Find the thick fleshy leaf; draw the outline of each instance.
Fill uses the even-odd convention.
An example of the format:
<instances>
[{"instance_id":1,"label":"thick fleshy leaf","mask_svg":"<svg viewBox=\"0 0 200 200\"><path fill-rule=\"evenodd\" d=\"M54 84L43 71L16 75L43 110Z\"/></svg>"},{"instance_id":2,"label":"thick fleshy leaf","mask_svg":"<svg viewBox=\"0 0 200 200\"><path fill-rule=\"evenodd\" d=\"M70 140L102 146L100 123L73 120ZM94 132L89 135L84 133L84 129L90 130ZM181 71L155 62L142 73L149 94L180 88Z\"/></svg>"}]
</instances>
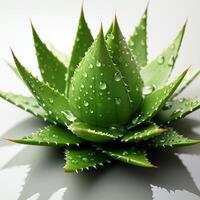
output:
<instances>
[{"instance_id":1,"label":"thick fleshy leaf","mask_svg":"<svg viewBox=\"0 0 200 200\"><path fill-rule=\"evenodd\" d=\"M96 127L108 127L114 124L120 125L127 124L133 112L130 108L130 99L126 88L123 80L118 69L116 69L110 57L107 49L105 43L104 36L102 28L101 28L100 32L91 47L82 60L78 68L77 68L71 81L69 93L69 103L73 113L81 121L92 125Z\"/></svg>"},{"instance_id":2,"label":"thick fleshy leaf","mask_svg":"<svg viewBox=\"0 0 200 200\"><path fill-rule=\"evenodd\" d=\"M179 134L175 131L173 129L169 129L164 133L149 140L145 142L145 146L147 146L149 148L161 148L172 147L170 148L176 147L187 146L196 144L200 143L200 141L198 140L196 140L190 139Z\"/></svg>"},{"instance_id":3,"label":"thick fleshy leaf","mask_svg":"<svg viewBox=\"0 0 200 200\"><path fill-rule=\"evenodd\" d=\"M84 169L95 168L95 170L98 165L102 165L103 167L103 163L107 163L106 162L110 163L110 157L98 151L94 148L90 147L87 148L79 149L67 149L66 152L66 164L64 168L65 170L65 172L72 172L76 171L77 172Z\"/></svg>"},{"instance_id":4,"label":"thick fleshy leaf","mask_svg":"<svg viewBox=\"0 0 200 200\"><path fill-rule=\"evenodd\" d=\"M190 85L190 83L194 81L200 74L200 69L198 69L196 70L190 71L189 70L187 74L180 85L179 86L175 92L172 97L173 97L173 98L177 96L186 88Z\"/></svg>"},{"instance_id":5,"label":"thick fleshy leaf","mask_svg":"<svg viewBox=\"0 0 200 200\"><path fill-rule=\"evenodd\" d=\"M127 44L118 25L117 19L115 16L115 19L113 23L113 28L111 33L106 41L108 49L113 61L116 65L115 67L119 70L114 77L115 81L122 81L123 84L129 98L128 106L130 107L129 109L131 113L135 113L142 101L142 91L143 83L136 65L135 61Z\"/></svg>"},{"instance_id":6,"label":"thick fleshy leaf","mask_svg":"<svg viewBox=\"0 0 200 200\"><path fill-rule=\"evenodd\" d=\"M27 137L14 139L10 139L6 138L8 140L17 143L32 145L53 146L61 146L78 145L84 143L84 141L80 138L75 135L70 131L66 128L53 125L51 125L40 130L30 136Z\"/></svg>"},{"instance_id":7,"label":"thick fleshy leaf","mask_svg":"<svg viewBox=\"0 0 200 200\"><path fill-rule=\"evenodd\" d=\"M45 120L46 121L50 122L54 122L53 118L49 116L47 112L43 109L33 97L27 97L22 95L18 95L8 92L10 93L8 93L1 91L0 92L0 97L11 103L16 106L32 114Z\"/></svg>"},{"instance_id":8,"label":"thick fleshy leaf","mask_svg":"<svg viewBox=\"0 0 200 200\"><path fill-rule=\"evenodd\" d=\"M146 65L147 63L147 14L148 8L146 8L146 9L139 24L136 28L134 32L131 36L128 43L129 47L131 50L132 54L133 54L138 67L142 67Z\"/></svg>"},{"instance_id":9,"label":"thick fleshy leaf","mask_svg":"<svg viewBox=\"0 0 200 200\"><path fill-rule=\"evenodd\" d=\"M143 104L141 107L141 111L140 115L132 120L132 125L128 126L130 128L140 124L145 121L147 121L149 120L163 107L167 100L168 100L179 85L185 76L188 70L187 70L181 74L176 80L164 87L155 91L148 95L144 98Z\"/></svg>"},{"instance_id":10,"label":"thick fleshy leaf","mask_svg":"<svg viewBox=\"0 0 200 200\"><path fill-rule=\"evenodd\" d=\"M72 52L70 62L68 68L68 79L65 93L68 94L68 91L71 77L73 76L75 70L87 51L90 46L91 46L93 42L93 38L91 34L90 30L85 19L83 9L81 11L78 28L76 36L75 41Z\"/></svg>"},{"instance_id":11,"label":"thick fleshy leaf","mask_svg":"<svg viewBox=\"0 0 200 200\"><path fill-rule=\"evenodd\" d=\"M146 155L145 151L140 151L133 147L129 148L113 148L101 147L96 148L100 150L104 153L108 155L114 159L117 160L119 160L126 163L137 166L144 167L156 167L150 163L147 158Z\"/></svg>"},{"instance_id":12,"label":"thick fleshy leaf","mask_svg":"<svg viewBox=\"0 0 200 200\"><path fill-rule=\"evenodd\" d=\"M89 141L96 142L105 142L117 139L118 138L121 136L122 136L122 130L115 128L111 129L107 128L101 128L95 127L85 123L79 122L73 122L69 127L70 130L79 137Z\"/></svg>"},{"instance_id":13,"label":"thick fleshy leaf","mask_svg":"<svg viewBox=\"0 0 200 200\"><path fill-rule=\"evenodd\" d=\"M60 61L58 59L47 47L41 40L39 37L39 36L33 26L32 24L32 30L35 47L37 57L40 70L42 76L44 81L48 83L53 88L57 89L60 93L64 93L66 83L65 79L65 75L67 71L67 69L64 64Z\"/></svg>"},{"instance_id":14,"label":"thick fleshy leaf","mask_svg":"<svg viewBox=\"0 0 200 200\"><path fill-rule=\"evenodd\" d=\"M143 128L129 131L128 132L122 139L123 142L137 142L141 140L146 140L148 139L156 136L159 135L165 131L166 130L161 128L155 124L150 124Z\"/></svg>"},{"instance_id":15,"label":"thick fleshy leaf","mask_svg":"<svg viewBox=\"0 0 200 200\"><path fill-rule=\"evenodd\" d=\"M68 103L68 101L64 96L64 95L53 89L46 84L40 81L24 68L15 56L13 53L13 57L20 74L32 93L35 97L40 105L44 108L44 110L58 122L66 125L70 124L70 119L68 119L68 118L70 111Z\"/></svg>"},{"instance_id":16,"label":"thick fleshy leaf","mask_svg":"<svg viewBox=\"0 0 200 200\"><path fill-rule=\"evenodd\" d=\"M165 84L168 79L175 64L176 59L178 55L179 50L181 45L182 39L185 31L185 27L186 25L183 26L183 27L176 38L171 45L160 54L156 59L151 62L141 70L141 75L144 82L144 85L147 87L152 87L157 88L161 87Z\"/></svg>"},{"instance_id":17,"label":"thick fleshy leaf","mask_svg":"<svg viewBox=\"0 0 200 200\"><path fill-rule=\"evenodd\" d=\"M200 108L200 99L199 97L196 97L192 98L183 98L170 101L166 102L166 103L163 107L157 114L154 119L163 124L165 123L169 123L178 119L182 118L196 110Z\"/></svg>"}]
</instances>

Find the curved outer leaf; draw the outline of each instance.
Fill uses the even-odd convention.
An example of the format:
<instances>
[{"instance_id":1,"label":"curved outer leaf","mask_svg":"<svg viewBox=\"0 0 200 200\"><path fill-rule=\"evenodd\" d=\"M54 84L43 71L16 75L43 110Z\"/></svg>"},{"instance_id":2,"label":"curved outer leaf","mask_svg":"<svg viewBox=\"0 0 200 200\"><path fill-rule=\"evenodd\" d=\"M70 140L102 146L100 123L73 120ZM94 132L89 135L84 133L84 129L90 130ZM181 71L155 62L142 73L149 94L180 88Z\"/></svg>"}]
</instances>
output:
<instances>
[{"instance_id":1,"label":"curved outer leaf","mask_svg":"<svg viewBox=\"0 0 200 200\"><path fill-rule=\"evenodd\" d=\"M75 70L87 51L90 46L91 46L93 42L93 38L91 34L90 30L85 19L83 9L81 11L78 28L76 36L75 41L72 52L70 62L68 68L68 77L66 89L65 93L68 94L68 91L70 83L71 78L73 75Z\"/></svg>"},{"instance_id":2,"label":"curved outer leaf","mask_svg":"<svg viewBox=\"0 0 200 200\"><path fill-rule=\"evenodd\" d=\"M137 67L130 50L125 40L119 27L116 16L115 19L113 23L113 28L111 33L106 41L108 49L113 61L116 65L116 68L120 69L119 70L119 71L115 77L114 76L115 81L121 80L123 83L126 90L127 96L129 97L129 101L126 106L127 108L129 105L129 110L131 111L131 115L133 115L141 104L142 100L142 91L143 83L138 70Z\"/></svg>"},{"instance_id":3,"label":"curved outer leaf","mask_svg":"<svg viewBox=\"0 0 200 200\"><path fill-rule=\"evenodd\" d=\"M77 68L71 81L69 93L69 103L73 113L80 121L85 122L94 126L101 127L108 127L114 124L122 125L127 123L130 119L133 113L130 107L130 101L129 96L126 89L123 81L119 76L119 70L115 68L115 67L109 55L108 51L106 47L102 27L97 37L97 38L85 56L82 60L78 68Z\"/></svg>"},{"instance_id":4,"label":"curved outer leaf","mask_svg":"<svg viewBox=\"0 0 200 200\"><path fill-rule=\"evenodd\" d=\"M50 116L51 116L58 122L62 124L68 125L71 123L69 119L65 118L68 115L64 114L70 112L67 99L65 99L64 95L59 93L58 91L54 90L46 84L42 82L41 82L25 69L17 59L13 53L13 57L16 65L23 79L38 102Z\"/></svg>"},{"instance_id":5,"label":"curved outer leaf","mask_svg":"<svg viewBox=\"0 0 200 200\"><path fill-rule=\"evenodd\" d=\"M37 57L40 71L44 81L48 83L53 88L57 89L60 93L64 93L66 83L65 79L65 75L67 71L67 69L63 63L59 61L57 57L53 55L53 54L46 46L43 42L42 42L33 26L32 24L32 30L35 47Z\"/></svg>"},{"instance_id":6,"label":"curved outer leaf","mask_svg":"<svg viewBox=\"0 0 200 200\"><path fill-rule=\"evenodd\" d=\"M155 117L155 121L156 120L163 124L165 123L169 123L178 119L182 118L187 115L200 108L200 98L198 97L194 97L196 98L183 98L166 102L165 106L163 106L162 110L159 111Z\"/></svg>"},{"instance_id":7,"label":"curved outer leaf","mask_svg":"<svg viewBox=\"0 0 200 200\"><path fill-rule=\"evenodd\" d=\"M43 119L45 120L43 121L54 122L53 118L51 118L45 110L40 106L39 105L37 101L32 97L28 97L21 95L17 95L12 93L8 93L0 91L0 97L1 97L7 101L20 108L26 111L27 111L32 114Z\"/></svg>"},{"instance_id":8,"label":"curved outer leaf","mask_svg":"<svg viewBox=\"0 0 200 200\"><path fill-rule=\"evenodd\" d=\"M122 139L122 142L137 142L141 140L146 140L148 139L156 136L159 135L165 131L165 129L160 128L155 124L151 124L149 125L144 128L129 131Z\"/></svg>"},{"instance_id":9,"label":"curved outer leaf","mask_svg":"<svg viewBox=\"0 0 200 200\"><path fill-rule=\"evenodd\" d=\"M144 151L137 150L137 149L133 147L131 148L124 148L118 149L102 147L98 147L99 150L113 158L113 159L122 161L123 162L133 165L143 167L155 167L155 166L151 164L148 160Z\"/></svg>"},{"instance_id":10,"label":"curved outer leaf","mask_svg":"<svg viewBox=\"0 0 200 200\"><path fill-rule=\"evenodd\" d=\"M156 59L149 63L146 67L142 68L141 73L142 78L144 82L144 85L150 87L154 87L156 88L161 87L165 84L168 79L168 78L170 75L174 65L181 45L182 39L184 35L185 29L186 24L185 24L172 44L159 55Z\"/></svg>"},{"instance_id":11,"label":"curved outer leaf","mask_svg":"<svg viewBox=\"0 0 200 200\"><path fill-rule=\"evenodd\" d=\"M131 36L128 43L129 47L131 50L132 54L133 54L138 67L142 67L146 65L147 63L147 29L147 19L148 5L147 7L138 26L136 28L134 32Z\"/></svg>"},{"instance_id":12,"label":"curved outer leaf","mask_svg":"<svg viewBox=\"0 0 200 200\"><path fill-rule=\"evenodd\" d=\"M155 137L145 142L144 146L147 146L149 148L163 148L172 147L170 148L176 147L187 146L196 144L200 143L200 141L199 140L195 140L187 138L179 134L175 131L173 129L169 129L163 134Z\"/></svg>"},{"instance_id":13,"label":"curved outer leaf","mask_svg":"<svg viewBox=\"0 0 200 200\"><path fill-rule=\"evenodd\" d=\"M90 147L87 148L81 149L67 149L65 155L66 153L66 164L64 168L65 170L65 172L72 172L76 171L78 173L79 170L88 169L92 167L96 169L97 164L98 165L102 165L103 167L103 163L107 162L110 163L110 157L98 151L94 148Z\"/></svg>"},{"instance_id":14,"label":"curved outer leaf","mask_svg":"<svg viewBox=\"0 0 200 200\"><path fill-rule=\"evenodd\" d=\"M166 102L170 97L179 85L185 76L188 70L185 70L177 79L168 85L164 87L153 92L145 97L143 104L141 108L141 112L140 115L132 120L132 126L131 124L127 127L130 128L131 128L142 123L142 122L146 121L150 119L163 107Z\"/></svg>"},{"instance_id":15,"label":"curved outer leaf","mask_svg":"<svg viewBox=\"0 0 200 200\"><path fill-rule=\"evenodd\" d=\"M32 145L52 146L61 146L78 145L84 143L84 141L73 134L67 129L66 128L53 125L52 125L42 129L37 132L32 134L32 135L27 137L16 139L6 139L8 140L17 143Z\"/></svg>"},{"instance_id":16,"label":"curved outer leaf","mask_svg":"<svg viewBox=\"0 0 200 200\"><path fill-rule=\"evenodd\" d=\"M84 139L88 141L97 142L105 142L117 139L118 138L121 136L122 136L122 130L117 129L101 128L95 127L85 123L79 122L73 122L69 127L70 130L79 137Z\"/></svg>"},{"instance_id":17,"label":"curved outer leaf","mask_svg":"<svg viewBox=\"0 0 200 200\"><path fill-rule=\"evenodd\" d=\"M184 89L190 85L190 83L194 81L196 77L197 78L200 74L200 69L196 69L198 70L188 71L188 72L186 76L183 80L181 84L179 86L175 92L172 97L174 98L175 97L179 95Z\"/></svg>"}]
</instances>

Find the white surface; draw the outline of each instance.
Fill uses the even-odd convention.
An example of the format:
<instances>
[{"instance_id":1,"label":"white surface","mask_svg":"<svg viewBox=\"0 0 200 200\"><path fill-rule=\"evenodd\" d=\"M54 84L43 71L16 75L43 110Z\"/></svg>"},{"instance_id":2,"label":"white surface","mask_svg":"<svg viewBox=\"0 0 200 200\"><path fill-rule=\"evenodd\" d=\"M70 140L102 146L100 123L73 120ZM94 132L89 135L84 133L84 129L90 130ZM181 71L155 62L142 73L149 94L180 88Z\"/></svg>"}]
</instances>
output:
<instances>
[{"instance_id":1,"label":"white surface","mask_svg":"<svg viewBox=\"0 0 200 200\"><path fill-rule=\"evenodd\" d=\"M22 151L15 158L6 164L5 168L20 165L30 164L31 169L25 186L19 199L23 200L38 192L40 195L40 199L48 199L52 194L60 188L67 187L68 189L65 194L64 199L83 200L117 199L150 200L152 196L150 185L152 184L172 191L179 190L186 190L199 196L199 191L189 173L177 157L170 153L163 154L163 156L156 156L160 167L157 171L153 170L140 169L122 164L115 165L106 169L78 174L64 174L62 168L64 164L63 156L63 152L55 152L50 148L29 146ZM12 60L8 47L12 47L16 54L26 66L30 68L33 72L37 73L36 64L29 20L31 18L37 30L44 41L50 42L57 47L65 52L70 53L75 35L82 0L73 0L69 1L63 0L5 0L7 1L0 0L0 24L1 28L0 37L0 57L5 59ZM200 64L200 59L199 55L200 49L200 11L200 0L154 0L150 1L148 27L149 58L151 59L170 43L177 33L187 17L189 17L189 21L179 58L176 64L175 75L179 74L192 63L193 68L198 68ZM123 32L126 36L130 35L141 16L147 4L147 0L85 0L84 5L87 20L95 37L98 32L101 20L107 29L116 10ZM11 136L16 135L20 136L28 134L40 127L45 125L30 115L0 99L0 135L6 134ZM12 92L29 94L23 85L12 73L0 59L0 89ZM192 132L200 135L199 110L186 119L178 122L175 126L184 133L192 136ZM199 95L200 78L183 94L190 96ZM183 149L178 149L179 152L200 154L200 147L196 146ZM15 174L7 180L13 183L16 181ZM4 184L0 182L0 189L5 188ZM3 141L0 141L1 145L9 144ZM200 179L196 177L195 182Z\"/></svg>"}]
</instances>

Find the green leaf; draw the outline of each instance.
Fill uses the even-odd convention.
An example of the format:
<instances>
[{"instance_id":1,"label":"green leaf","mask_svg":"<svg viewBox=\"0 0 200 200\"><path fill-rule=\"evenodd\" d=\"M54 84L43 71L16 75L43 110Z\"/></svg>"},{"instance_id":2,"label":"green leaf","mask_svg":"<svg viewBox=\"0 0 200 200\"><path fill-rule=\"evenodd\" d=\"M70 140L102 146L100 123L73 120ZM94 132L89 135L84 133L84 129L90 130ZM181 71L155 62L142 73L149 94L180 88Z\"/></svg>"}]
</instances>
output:
<instances>
[{"instance_id":1,"label":"green leaf","mask_svg":"<svg viewBox=\"0 0 200 200\"><path fill-rule=\"evenodd\" d=\"M129 111L130 109L131 113L135 113L142 101L142 91L143 83L138 70L136 64L129 48L123 36L118 24L116 16L115 19L113 23L113 28L111 33L106 41L109 52L112 59L119 71L114 78L115 80L116 81L121 80L124 85L125 90L126 88L127 95L129 99L128 105L125 107L129 106Z\"/></svg>"},{"instance_id":2,"label":"green leaf","mask_svg":"<svg viewBox=\"0 0 200 200\"><path fill-rule=\"evenodd\" d=\"M76 171L78 173L79 170L88 169L92 167L96 169L97 165L102 165L103 167L103 163L107 162L110 163L110 158L106 155L98 151L94 148L90 147L86 148L80 149L70 149L66 150L66 164L64 168L65 170L65 172L72 172Z\"/></svg>"},{"instance_id":3,"label":"green leaf","mask_svg":"<svg viewBox=\"0 0 200 200\"><path fill-rule=\"evenodd\" d=\"M68 129L53 125L51 125L40 130L30 136L22 138L16 139L6 139L13 142L18 143L32 145L51 146L61 146L78 145L84 143L84 141L73 134Z\"/></svg>"},{"instance_id":4,"label":"green leaf","mask_svg":"<svg viewBox=\"0 0 200 200\"><path fill-rule=\"evenodd\" d=\"M149 147L150 148L163 148L172 147L170 148L176 147L187 146L196 144L200 143L200 141L199 140L195 140L187 138L179 134L175 131L172 129L170 129L163 134L155 137L145 142L145 146Z\"/></svg>"},{"instance_id":5,"label":"green leaf","mask_svg":"<svg viewBox=\"0 0 200 200\"><path fill-rule=\"evenodd\" d=\"M121 136L122 136L122 130L115 128L117 129L101 128L95 127L85 123L79 122L73 122L69 127L70 130L79 137L84 139L88 141L97 142L105 142L117 139L118 138Z\"/></svg>"},{"instance_id":6,"label":"green leaf","mask_svg":"<svg viewBox=\"0 0 200 200\"><path fill-rule=\"evenodd\" d=\"M169 123L173 121L177 120L186 116L187 115L200 108L200 99L199 97L195 97L193 98L183 98L166 102L167 103L163 106L162 110L159 111L155 117L156 118L154 119L163 124L165 123Z\"/></svg>"},{"instance_id":7,"label":"green leaf","mask_svg":"<svg viewBox=\"0 0 200 200\"><path fill-rule=\"evenodd\" d=\"M118 70L113 63L110 57L105 43L102 27L96 39L76 70L71 81L69 92L69 101L70 107L75 116L81 121L92 125L96 127L108 127L114 124L121 125L127 124L134 111L130 109L130 99L126 88Z\"/></svg>"},{"instance_id":8,"label":"green leaf","mask_svg":"<svg viewBox=\"0 0 200 200\"><path fill-rule=\"evenodd\" d=\"M147 158L146 155L145 151L141 151L136 149L137 148L131 147L133 148L115 148L99 147L98 149L102 151L104 153L108 155L114 159L117 160L119 160L126 163L137 166L144 167L156 167L150 163Z\"/></svg>"},{"instance_id":9,"label":"green leaf","mask_svg":"<svg viewBox=\"0 0 200 200\"><path fill-rule=\"evenodd\" d=\"M70 108L69 110L68 100L66 99L65 98L63 94L61 94L57 91L50 87L46 84L40 81L36 78L29 72L23 67L14 54L13 53L13 57L20 74L32 93L35 97L40 105L41 106L46 110L46 112L58 122L65 125L69 125L71 123L67 116L69 116Z\"/></svg>"},{"instance_id":10,"label":"green leaf","mask_svg":"<svg viewBox=\"0 0 200 200\"><path fill-rule=\"evenodd\" d=\"M168 100L179 85L185 76L188 70L185 70L177 79L166 86L153 92L145 97L143 103L143 104L141 107L141 111L140 115L132 120L132 125L128 126L128 128L131 128L142 123L142 122L150 120L164 105L166 102Z\"/></svg>"},{"instance_id":11,"label":"green leaf","mask_svg":"<svg viewBox=\"0 0 200 200\"><path fill-rule=\"evenodd\" d=\"M200 69L196 69L198 70L188 71L188 72L186 76L183 80L181 84L179 86L175 92L172 97L173 97L173 98L177 96L187 87L192 83L195 79L196 78L200 75Z\"/></svg>"},{"instance_id":12,"label":"green leaf","mask_svg":"<svg viewBox=\"0 0 200 200\"><path fill-rule=\"evenodd\" d=\"M160 54L156 59L151 62L141 70L141 75L144 82L144 85L150 87L154 87L156 88L164 86L170 75L173 68L175 64L176 59L178 55L179 50L181 45L182 39L184 35L186 23L181 30L176 38L171 45Z\"/></svg>"},{"instance_id":13,"label":"green leaf","mask_svg":"<svg viewBox=\"0 0 200 200\"><path fill-rule=\"evenodd\" d=\"M141 19L139 24L136 28L134 32L131 36L128 43L129 47L131 50L132 54L133 54L137 64L137 66L141 68L147 64L147 29L147 17L148 7L147 7Z\"/></svg>"},{"instance_id":14,"label":"green leaf","mask_svg":"<svg viewBox=\"0 0 200 200\"><path fill-rule=\"evenodd\" d=\"M57 89L60 93L64 93L66 83L65 79L65 75L67 71L67 69L63 63L59 61L57 57L53 55L53 54L41 40L38 35L32 24L32 30L35 47L37 57L40 70L42 76L44 81L48 83L53 88Z\"/></svg>"},{"instance_id":15,"label":"green leaf","mask_svg":"<svg viewBox=\"0 0 200 200\"><path fill-rule=\"evenodd\" d=\"M45 121L52 122L54 122L53 118L50 117L44 109L40 106L39 105L37 101L32 97L27 97L22 95L18 95L8 92L10 93L8 93L1 91L0 92L0 97L11 103L16 106L36 116L41 118Z\"/></svg>"},{"instance_id":16,"label":"green leaf","mask_svg":"<svg viewBox=\"0 0 200 200\"><path fill-rule=\"evenodd\" d=\"M65 93L68 94L68 91L70 83L71 78L73 75L75 70L84 56L85 56L85 54L88 50L88 48L92 45L93 41L93 37L92 37L91 33L84 16L84 12L82 8L81 12L78 28L76 36L75 41L72 52L70 62L68 68L68 78L67 85Z\"/></svg>"},{"instance_id":17,"label":"green leaf","mask_svg":"<svg viewBox=\"0 0 200 200\"><path fill-rule=\"evenodd\" d=\"M129 131L122 139L122 142L137 142L141 140L146 140L148 139L156 136L159 135L165 131L165 129L160 128L155 124L151 124L147 126L138 130L139 129Z\"/></svg>"}]
</instances>

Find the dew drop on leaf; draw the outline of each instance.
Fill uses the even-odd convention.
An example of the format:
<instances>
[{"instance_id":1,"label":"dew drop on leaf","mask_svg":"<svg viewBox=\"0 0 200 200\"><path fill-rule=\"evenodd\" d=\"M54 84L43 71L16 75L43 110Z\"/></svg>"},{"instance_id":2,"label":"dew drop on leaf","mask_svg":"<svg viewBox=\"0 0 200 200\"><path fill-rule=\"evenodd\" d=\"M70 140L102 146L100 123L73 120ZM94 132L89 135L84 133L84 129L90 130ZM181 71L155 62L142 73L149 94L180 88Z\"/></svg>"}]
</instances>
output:
<instances>
[{"instance_id":1,"label":"dew drop on leaf","mask_svg":"<svg viewBox=\"0 0 200 200\"><path fill-rule=\"evenodd\" d=\"M97 60L96 65L97 67L101 67L101 63L98 61Z\"/></svg>"},{"instance_id":2,"label":"dew drop on leaf","mask_svg":"<svg viewBox=\"0 0 200 200\"><path fill-rule=\"evenodd\" d=\"M89 68L93 69L91 68L93 68L93 64L89 64Z\"/></svg>"},{"instance_id":3,"label":"dew drop on leaf","mask_svg":"<svg viewBox=\"0 0 200 200\"><path fill-rule=\"evenodd\" d=\"M162 110L169 110L172 106L172 102L165 102L167 103L163 106Z\"/></svg>"},{"instance_id":4,"label":"dew drop on leaf","mask_svg":"<svg viewBox=\"0 0 200 200\"><path fill-rule=\"evenodd\" d=\"M87 101L84 101L84 105L86 108L89 104Z\"/></svg>"},{"instance_id":5,"label":"dew drop on leaf","mask_svg":"<svg viewBox=\"0 0 200 200\"><path fill-rule=\"evenodd\" d=\"M121 72L117 71L119 72L116 72L114 75L114 80L116 81L120 81L122 78Z\"/></svg>"},{"instance_id":6,"label":"dew drop on leaf","mask_svg":"<svg viewBox=\"0 0 200 200\"><path fill-rule=\"evenodd\" d=\"M165 60L164 56L159 56L157 59L157 63L161 65L162 64L163 64Z\"/></svg>"},{"instance_id":7,"label":"dew drop on leaf","mask_svg":"<svg viewBox=\"0 0 200 200\"><path fill-rule=\"evenodd\" d=\"M147 95L151 93L155 90L155 87L153 86L145 86L143 89L143 95Z\"/></svg>"},{"instance_id":8,"label":"dew drop on leaf","mask_svg":"<svg viewBox=\"0 0 200 200\"><path fill-rule=\"evenodd\" d=\"M168 62L168 66L171 67L173 66L175 61L175 57L173 56L171 56Z\"/></svg>"},{"instance_id":9,"label":"dew drop on leaf","mask_svg":"<svg viewBox=\"0 0 200 200\"><path fill-rule=\"evenodd\" d=\"M115 102L118 106L121 102L121 99L118 97L115 98Z\"/></svg>"},{"instance_id":10,"label":"dew drop on leaf","mask_svg":"<svg viewBox=\"0 0 200 200\"><path fill-rule=\"evenodd\" d=\"M100 82L100 85L99 86L101 90L105 90L106 88L107 87L105 82Z\"/></svg>"}]
</instances>

